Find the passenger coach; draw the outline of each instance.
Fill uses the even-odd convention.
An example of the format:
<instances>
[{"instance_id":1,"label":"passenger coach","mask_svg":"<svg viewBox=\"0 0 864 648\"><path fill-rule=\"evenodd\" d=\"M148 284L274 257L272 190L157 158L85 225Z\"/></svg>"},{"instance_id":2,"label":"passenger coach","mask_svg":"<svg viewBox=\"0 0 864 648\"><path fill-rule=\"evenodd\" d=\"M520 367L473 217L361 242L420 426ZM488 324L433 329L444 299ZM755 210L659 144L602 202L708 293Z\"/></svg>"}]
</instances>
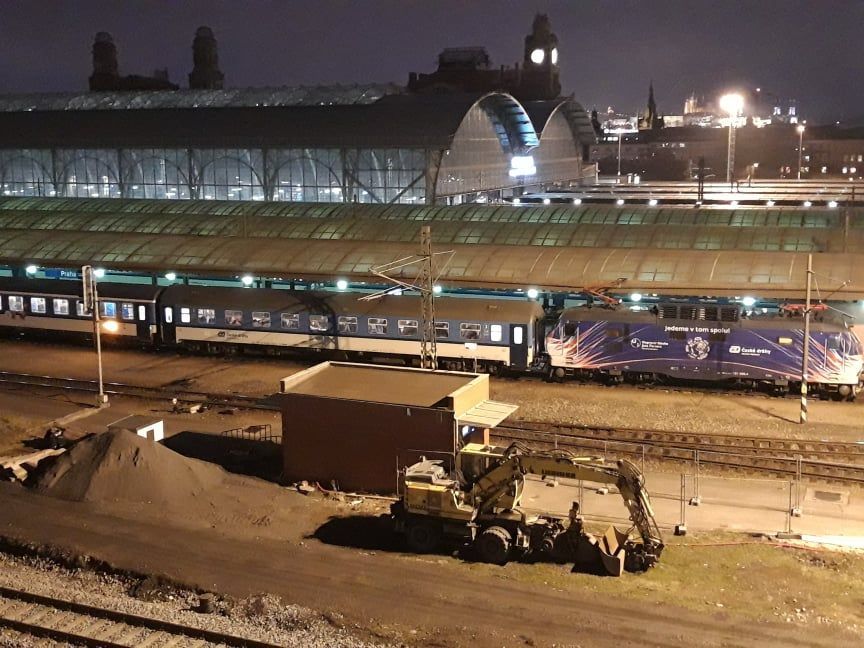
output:
<instances>
[{"instance_id":1,"label":"passenger coach","mask_svg":"<svg viewBox=\"0 0 864 648\"><path fill-rule=\"evenodd\" d=\"M267 348L271 350L336 354L371 361L390 358L417 359L420 352L420 297L387 295L371 301L360 301L360 293L326 293L269 289L241 289L175 285L165 289L159 301L163 342L210 352L234 351L247 347ZM450 369L481 370L492 372L505 368L525 371L535 359L535 327L543 315L542 306L532 301L464 298L438 298L435 303L437 354L442 367Z\"/></svg>"}]
</instances>

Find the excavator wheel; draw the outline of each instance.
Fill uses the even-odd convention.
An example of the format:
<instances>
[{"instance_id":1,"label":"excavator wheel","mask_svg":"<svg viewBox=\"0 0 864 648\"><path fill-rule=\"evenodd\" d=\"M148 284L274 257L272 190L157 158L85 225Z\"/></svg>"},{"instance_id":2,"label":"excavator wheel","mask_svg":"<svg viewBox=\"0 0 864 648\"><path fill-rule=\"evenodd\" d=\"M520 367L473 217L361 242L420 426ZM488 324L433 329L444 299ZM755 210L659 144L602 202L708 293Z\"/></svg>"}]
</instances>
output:
<instances>
[{"instance_id":1,"label":"excavator wheel","mask_svg":"<svg viewBox=\"0 0 864 648\"><path fill-rule=\"evenodd\" d=\"M481 560L488 563L500 565L506 564L509 558L511 546L511 538L509 532L504 528L497 526L493 526L484 529L475 542L476 547Z\"/></svg>"},{"instance_id":2,"label":"excavator wheel","mask_svg":"<svg viewBox=\"0 0 864 648\"><path fill-rule=\"evenodd\" d=\"M407 542L410 550L416 553L430 553L436 549L441 538L441 530L439 525L430 521L417 521L410 524L407 529Z\"/></svg>"}]
</instances>

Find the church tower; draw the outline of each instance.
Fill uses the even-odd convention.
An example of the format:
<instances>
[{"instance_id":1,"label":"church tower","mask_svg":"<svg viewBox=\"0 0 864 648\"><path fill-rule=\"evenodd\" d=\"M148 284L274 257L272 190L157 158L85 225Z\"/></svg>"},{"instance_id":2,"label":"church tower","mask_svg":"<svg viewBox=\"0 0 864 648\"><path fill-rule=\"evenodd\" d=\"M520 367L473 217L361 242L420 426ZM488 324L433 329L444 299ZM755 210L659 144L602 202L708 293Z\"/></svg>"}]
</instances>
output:
<instances>
[{"instance_id":1,"label":"church tower","mask_svg":"<svg viewBox=\"0 0 864 648\"><path fill-rule=\"evenodd\" d=\"M534 99L552 99L558 97L561 91L559 62L558 39L551 29L551 24L546 14L537 14L533 20L532 33L525 37L523 68L523 86L524 90L521 94L527 95Z\"/></svg>"},{"instance_id":2,"label":"church tower","mask_svg":"<svg viewBox=\"0 0 864 648\"><path fill-rule=\"evenodd\" d=\"M649 85L649 94L647 106L645 112L639 121L639 130L656 130L663 127L663 118L658 115L657 108L654 96L653 83L653 79Z\"/></svg>"},{"instance_id":3,"label":"church tower","mask_svg":"<svg viewBox=\"0 0 864 648\"><path fill-rule=\"evenodd\" d=\"M224 75L219 69L217 42L211 29L205 26L201 26L197 29L193 43L193 70L189 75L189 87L193 89L223 89Z\"/></svg>"}]
</instances>

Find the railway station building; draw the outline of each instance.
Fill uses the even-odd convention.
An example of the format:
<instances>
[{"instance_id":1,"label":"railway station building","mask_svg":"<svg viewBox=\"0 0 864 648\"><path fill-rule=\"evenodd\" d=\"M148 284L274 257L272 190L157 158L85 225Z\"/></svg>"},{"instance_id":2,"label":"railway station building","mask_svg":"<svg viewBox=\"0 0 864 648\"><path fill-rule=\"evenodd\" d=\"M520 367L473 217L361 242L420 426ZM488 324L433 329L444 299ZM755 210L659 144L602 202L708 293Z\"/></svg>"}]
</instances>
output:
<instances>
[{"instance_id":1,"label":"railway station building","mask_svg":"<svg viewBox=\"0 0 864 648\"><path fill-rule=\"evenodd\" d=\"M132 91L0 98L0 194L17 196L293 201L321 203L442 204L494 200L534 188L575 185L595 178L594 167L586 162L595 135L583 108L570 98L521 102L505 92L429 94L407 94L396 86L354 86L350 87L225 90Z\"/></svg>"}]
</instances>

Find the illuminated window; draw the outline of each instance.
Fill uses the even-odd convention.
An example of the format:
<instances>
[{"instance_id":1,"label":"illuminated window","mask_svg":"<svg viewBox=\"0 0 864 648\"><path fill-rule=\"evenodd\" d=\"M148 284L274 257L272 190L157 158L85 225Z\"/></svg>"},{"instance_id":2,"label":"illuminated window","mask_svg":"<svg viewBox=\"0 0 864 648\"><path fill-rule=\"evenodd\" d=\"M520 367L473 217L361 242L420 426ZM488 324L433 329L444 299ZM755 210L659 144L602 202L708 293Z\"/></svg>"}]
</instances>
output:
<instances>
[{"instance_id":1,"label":"illuminated window","mask_svg":"<svg viewBox=\"0 0 864 648\"><path fill-rule=\"evenodd\" d=\"M460 338L468 340L477 340L481 338L481 325L478 323L460 323Z\"/></svg>"},{"instance_id":2,"label":"illuminated window","mask_svg":"<svg viewBox=\"0 0 864 648\"><path fill-rule=\"evenodd\" d=\"M147 317L147 310L145 306L143 305L139 305L138 308L138 317L139 321L146 321Z\"/></svg>"},{"instance_id":3,"label":"illuminated window","mask_svg":"<svg viewBox=\"0 0 864 648\"><path fill-rule=\"evenodd\" d=\"M69 303L67 299L62 299L55 298L53 301L53 311L55 315L69 315Z\"/></svg>"},{"instance_id":4,"label":"illuminated window","mask_svg":"<svg viewBox=\"0 0 864 648\"><path fill-rule=\"evenodd\" d=\"M311 331L325 332L330 328L328 315L309 315L309 327Z\"/></svg>"},{"instance_id":5,"label":"illuminated window","mask_svg":"<svg viewBox=\"0 0 864 648\"><path fill-rule=\"evenodd\" d=\"M493 324L490 329L491 341L496 342L500 342L503 337L502 326L499 324Z\"/></svg>"},{"instance_id":6,"label":"illuminated window","mask_svg":"<svg viewBox=\"0 0 864 648\"><path fill-rule=\"evenodd\" d=\"M524 330L522 326L518 326L513 329L513 343L519 345L523 344L523 334Z\"/></svg>"},{"instance_id":7,"label":"illuminated window","mask_svg":"<svg viewBox=\"0 0 864 648\"><path fill-rule=\"evenodd\" d=\"M132 321L135 319L134 309L134 305L131 303L122 303L121 308L122 319Z\"/></svg>"},{"instance_id":8,"label":"illuminated window","mask_svg":"<svg viewBox=\"0 0 864 648\"><path fill-rule=\"evenodd\" d=\"M449 322L435 322L435 333L436 339L445 339L449 338Z\"/></svg>"},{"instance_id":9,"label":"illuminated window","mask_svg":"<svg viewBox=\"0 0 864 648\"><path fill-rule=\"evenodd\" d=\"M786 337L781 337L779 338L778 339L778 344L785 345L791 345L794 343L793 342L792 338Z\"/></svg>"},{"instance_id":10,"label":"illuminated window","mask_svg":"<svg viewBox=\"0 0 864 648\"><path fill-rule=\"evenodd\" d=\"M253 327L258 328L271 328L271 316L270 312L261 311L257 311L252 313L252 321Z\"/></svg>"},{"instance_id":11,"label":"illuminated window","mask_svg":"<svg viewBox=\"0 0 864 648\"><path fill-rule=\"evenodd\" d=\"M30 308L32 313L38 313L42 314L46 313L46 299L41 297L30 297Z\"/></svg>"},{"instance_id":12,"label":"illuminated window","mask_svg":"<svg viewBox=\"0 0 864 648\"><path fill-rule=\"evenodd\" d=\"M243 312L238 310L225 310L225 320L227 326L235 326L237 327L242 326L243 320Z\"/></svg>"},{"instance_id":13,"label":"illuminated window","mask_svg":"<svg viewBox=\"0 0 864 648\"><path fill-rule=\"evenodd\" d=\"M281 325L282 329L293 330L298 330L300 327L300 318L299 314L293 313L281 313Z\"/></svg>"},{"instance_id":14,"label":"illuminated window","mask_svg":"<svg viewBox=\"0 0 864 648\"><path fill-rule=\"evenodd\" d=\"M370 317L367 322L368 332L371 335L387 335L388 323L387 318L374 318Z\"/></svg>"},{"instance_id":15,"label":"illuminated window","mask_svg":"<svg viewBox=\"0 0 864 648\"><path fill-rule=\"evenodd\" d=\"M173 311L172 307L164 307L164 319L165 323L170 324L173 322ZM83 311L83 305L79 301L79 306L82 306Z\"/></svg>"},{"instance_id":16,"label":"illuminated window","mask_svg":"<svg viewBox=\"0 0 864 648\"><path fill-rule=\"evenodd\" d=\"M180 312L180 319L181 323L191 323L191 309L187 307L181 307Z\"/></svg>"},{"instance_id":17,"label":"illuminated window","mask_svg":"<svg viewBox=\"0 0 864 648\"><path fill-rule=\"evenodd\" d=\"M418 320L398 320L398 330L400 335L405 336L416 336L418 333Z\"/></svg>"},{"instance_id":18,"label":"illuminated window","mask_svg":"<svg viewBox=\"0 0 864 648\"><path fill-rule=\"evenodd\" d=\"M116 302L102 302L102 316L109 318L116 318L117 314Z\"/></svg>"},{"instance_id":19,"label":"illuminated window","mask_svg":"<svg viewBox=\"0 0 864 648\"><path fill-rule=\"evenodd\" d=\"M357 317L349 316L339 316L337 322L338 333L348 334L355 333L357 332Z\"/></svg>"},{"instance_id":20,"label":"illuminated window","mask_svg":"<svg viewBox=\"0 0 864 648\"><path fill-rule=\"evenodd\" d=\"M213 324L215 321L215 309L199 308L197 311L197 322L205 324Z\"/></svg>"}]
</instances>

